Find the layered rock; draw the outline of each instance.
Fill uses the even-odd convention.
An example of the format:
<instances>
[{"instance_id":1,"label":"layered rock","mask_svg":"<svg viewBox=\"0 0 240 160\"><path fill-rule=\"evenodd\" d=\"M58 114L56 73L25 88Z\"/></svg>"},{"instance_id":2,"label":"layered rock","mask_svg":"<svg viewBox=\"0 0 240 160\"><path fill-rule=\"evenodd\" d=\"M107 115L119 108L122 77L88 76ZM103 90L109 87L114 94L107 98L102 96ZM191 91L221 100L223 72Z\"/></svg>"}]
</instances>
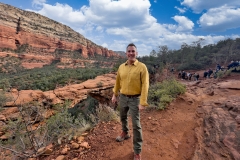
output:
<instances>
[{"instance_id":1,"label":"layered rock","mask_svg":"<svg viewBox=\"0 0 240 160\"><path fill-rule=\"evenodd\" d=\"M238 95L234 95L228 96L227 89L236 90L240 90L240 81L232 81L230 82L225 82L219 83L217 88L222 90L223 98L213 99L209 101L204 101L199 107L197 111L197 115L201 118L197 121L199 122L199 127L195 129L197 135L198 141L198 145L195 152L193 159L195 160L210 159L208 160L224 159L231 160L236 159L240 159L240 144L239 146L240 138L240 128L239 130L240 122L240 99Z\"/></svg>"},{"instance_id":2,"label":"layered rock","mask_svg":"<svg viewBox=\"0 0 240 160\"><path fill-rule=\"evenodd\" d=\"M78 84L74 84L65 86L61 88L58 88L54 90L46 91L45 92L38 90L23 90L19 91L13 88L9 94L10 97L12 97L13 101L6 104L6 107L12 107L18 105L22 105L28 103L32 101L44 102L48 102L52 104L62 103L67 100L71 100L72 102L71 106L73 106L77 104L81 101L87 98L87 95L92 93L94 96L94 94L98 96L99 97L105 97L106 99L110 99L109 94L111 97L112 93L112 89L115 82L115 76L117 75L109 73L111 74L106 74L99 76L98 76L94 79L90 79L82 83Z\"/></svg>"},{"instance_id":3,"label":"layered rock","mask_svg":"<svg viewBox=\"0 0 240 160\"><path fill-rule=\"evenodd\" d=\"M69 27L36 13L22 10L2 3L0 3L0 49L5 49L18 50L24 54L29 54L59 57L57 50L66 51L74 51L80 57L86 58L90 56L98 55L106 57L117 56L119 55L114 52L96 44L86 38L80 34L76 32ZM70 55L64 54L63 56L68 56Z\"/></svg>"},{"instance_id":4,"label":"layered rock","mask_svg":"<svg viewBox=\"0 0 240 160\"><path fill-rule=\"evenodd\" d=\"M101 103L106 104L110 102L111 97L113 93L112 90L115 80L116 74L103 74L105 75L98 76L94 79L91 79L79 84L73 84L62 87L57 89L44 92L40 90L24 90L18 91L17 89L13 89L7 93L7 96L11 97L12 102L7 102L4 108L0 113L0 128L0 140L6 139L4 127L7 125L7 121L12 120L17 120L21 116L19 110L22 106L26 106L32 102L38 102L38 105L43 109L48 106L52 106L55 104L61 104L70 99L71 103L68 108L73 108L82 102L87 99L88 95L96 99ZM43 118L48 118L53 115L55 111L51 109L49 109L43 114ZM30 109L34 109L35 105L31 105Z\"/></svg>"}]
</instances>

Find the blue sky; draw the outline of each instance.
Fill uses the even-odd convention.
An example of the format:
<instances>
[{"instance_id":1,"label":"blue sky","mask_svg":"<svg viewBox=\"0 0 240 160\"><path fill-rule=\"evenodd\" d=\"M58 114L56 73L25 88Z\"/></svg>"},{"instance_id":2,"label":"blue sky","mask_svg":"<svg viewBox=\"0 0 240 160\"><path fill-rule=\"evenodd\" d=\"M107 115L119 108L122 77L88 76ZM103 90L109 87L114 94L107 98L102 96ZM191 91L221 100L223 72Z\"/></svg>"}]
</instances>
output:
<instances>
[{"instance_id":1,"label":"blue sky","mask_svg":"<svg viewBox=\"0 0 240 160\"><path fill-rule=\"evenodd\" d=\"M135 43L138 48L139 56L148 55L153 49L157 50L158 46L167 45L169 49L180 49L183 43L191 44L201 38L205 39L201 45L213 44L218 42L219 40L240 38L240 0L20 0L0 0L0 2L11 5L24 10L33 11L66 25L70 27L95 43L115 51L125 51L126 45L131 42Z\"/></svg>"}]
</instances>

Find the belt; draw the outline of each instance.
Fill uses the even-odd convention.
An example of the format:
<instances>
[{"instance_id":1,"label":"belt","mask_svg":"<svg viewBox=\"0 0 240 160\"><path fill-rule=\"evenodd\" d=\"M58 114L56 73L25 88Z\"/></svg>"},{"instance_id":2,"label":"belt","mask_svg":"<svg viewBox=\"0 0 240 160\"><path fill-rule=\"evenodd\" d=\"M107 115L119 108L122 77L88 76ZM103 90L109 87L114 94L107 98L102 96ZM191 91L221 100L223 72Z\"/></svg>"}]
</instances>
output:
<instances>
[{"instance_id":1,"label":"belt","mask_svg":"<svg viewBox=\"0 0 240 160\"><path fill-rule=\"evenodd\" d=\"M130 98L135 98L140 96L140 94L132 95L127 95L120 93L124 96Z\"/></svg>"}]
</instances>

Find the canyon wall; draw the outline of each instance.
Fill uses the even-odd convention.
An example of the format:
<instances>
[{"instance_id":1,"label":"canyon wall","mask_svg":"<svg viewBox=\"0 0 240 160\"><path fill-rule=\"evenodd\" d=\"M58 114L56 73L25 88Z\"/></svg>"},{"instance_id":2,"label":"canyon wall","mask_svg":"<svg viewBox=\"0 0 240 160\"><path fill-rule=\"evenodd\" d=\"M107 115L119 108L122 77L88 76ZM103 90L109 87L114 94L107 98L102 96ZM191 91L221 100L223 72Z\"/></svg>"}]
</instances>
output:
<instances>
[{"instance_id":1,"label":"canyon wall","mask_svg":"<svg viewBox=\"0 0 240 160\"><path fill-rule=\"evenodd\" d=\"M6 49L13 50L17 50L23 54L28 54L50 56L59 57L59 51L67 51L74 52L78 57L86 58L97 55L107 57L118 57L118 54L108 49L98 45L87 39L83 36L69 27L39 14L35 13L36 12L25 11L6 4L0 3L0 50L5 51ZM60 56L64 56L67 57L67 53Z\"/></svg>"}]
</instances>

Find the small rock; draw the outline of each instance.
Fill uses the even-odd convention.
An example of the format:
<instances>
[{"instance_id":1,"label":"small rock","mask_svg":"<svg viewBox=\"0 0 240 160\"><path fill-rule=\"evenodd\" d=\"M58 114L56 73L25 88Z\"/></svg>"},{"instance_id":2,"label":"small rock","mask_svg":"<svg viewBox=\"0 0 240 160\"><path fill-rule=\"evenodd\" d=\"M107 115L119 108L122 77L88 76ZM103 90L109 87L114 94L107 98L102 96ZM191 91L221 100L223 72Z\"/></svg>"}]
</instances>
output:
<instances>
[{"instance_id":1,"label":"small rock","mask_svg":"<svg viewBox=\"0 0 240 160\"><path fill-rule=\"evenodd\" d=\"M62 148L61 154L66 155L69 149L66 147L63 149Z\"/></svg>"},{"instance_id":2,"label":"small rock","mask_svg":"<svg viewBox=\"0 0 240 160\"><path fill-rule=\"evenodd\" d=\"M77 143L73 142L71 145L71 146L73 149L77 149L81 146Z\"/></svg>"},{"instance_id":3,"label":"small rock","mask_svg":"<svg viewBox=\"0 0 240 160\"><path fill-rule=\"evenodd\" d=\"M46 148L45 152L44 150L44 155L50 155L51 154L53 150L50 148Z\"/></svg>"},{"instance_id":4,"label":"small rock","mask_svg":"<svg viewBox=\"0 0 240 160\"><path fill-rule=\"evenodd\" d=\"M82 136L87 136L89 134L87 133L83 133Z\"/></svg>"},{"instance_id":5,"label":"small rock","mask_svg":"<svg viewBox=\"0 0 240 160\"><path fill-rule=\"evenodd\" d=\"M76 140L77 138L77 136L73 136L73 138L71 139Z\"/></svg>"},{"instance_id":6,"label":"small rock","mask_svg":"<svg viewBox=\"0 0 240 160\"><path fill-rule=\"evenodd\" d=\"M2 135L0 138L0 140L7 140L9 138L5 135Z\"/></svg>"},{"instance_id":7,"label":"small rock","mask_svg":"<svg viewBox=\"0 0 240 160\"><path fill-rule=\"evenodd\" d=\"M84 138L85 137L81 136L77 138L78 143L80 144L84 139Z\"/></svg>"},{"instance_id":8,"label":"small rock","mask_svg":"<svg viewBox=\"0 0 240 160\"><path fill-rule=\"evenodd\" d=\"M44 152L45 148L46 147L42 147L37 150L37 154L42 154Z\"/></svg>"},{"instance_id":9,"label":"small rock","mask_svg":"<svg viewBox=\"0 0 240 160\"><path fill-rule=\"evenodd\" d=\"M0 115L0 121L6 121L6 117L4 115Z\"/></svg>"},{"instance_id":10,"label":"small rock","mask_svg":"<svg viewBox=\"0 0 240 160\"><path fill-rule=\"evenodd\" d=\"M41 147L43 148L39 148L37 151L38 156L39 155L44 155L42 154L47 155L48 155L52 153L52 149L45 147Z\"/></svg>"},{"instance_id":11,"label":"small rock","mask_svg":"<svg viewBox=\"0 0 240 160\"><path fill-rule=\"evenodd\" d=\"M87 149L91 148L88 143L89 142L83 142L79 145L82 147Z\"/></svg>"},{"instance_id":12,"label":"small rock","mask_svg":"<svg viewBox=\"0 0 240 160\"><path fill-rule=\"evenodd\" d=\"M60 146L62 143L62 138L59 138L57 141Z\"/></svg>"}]
</instances>

